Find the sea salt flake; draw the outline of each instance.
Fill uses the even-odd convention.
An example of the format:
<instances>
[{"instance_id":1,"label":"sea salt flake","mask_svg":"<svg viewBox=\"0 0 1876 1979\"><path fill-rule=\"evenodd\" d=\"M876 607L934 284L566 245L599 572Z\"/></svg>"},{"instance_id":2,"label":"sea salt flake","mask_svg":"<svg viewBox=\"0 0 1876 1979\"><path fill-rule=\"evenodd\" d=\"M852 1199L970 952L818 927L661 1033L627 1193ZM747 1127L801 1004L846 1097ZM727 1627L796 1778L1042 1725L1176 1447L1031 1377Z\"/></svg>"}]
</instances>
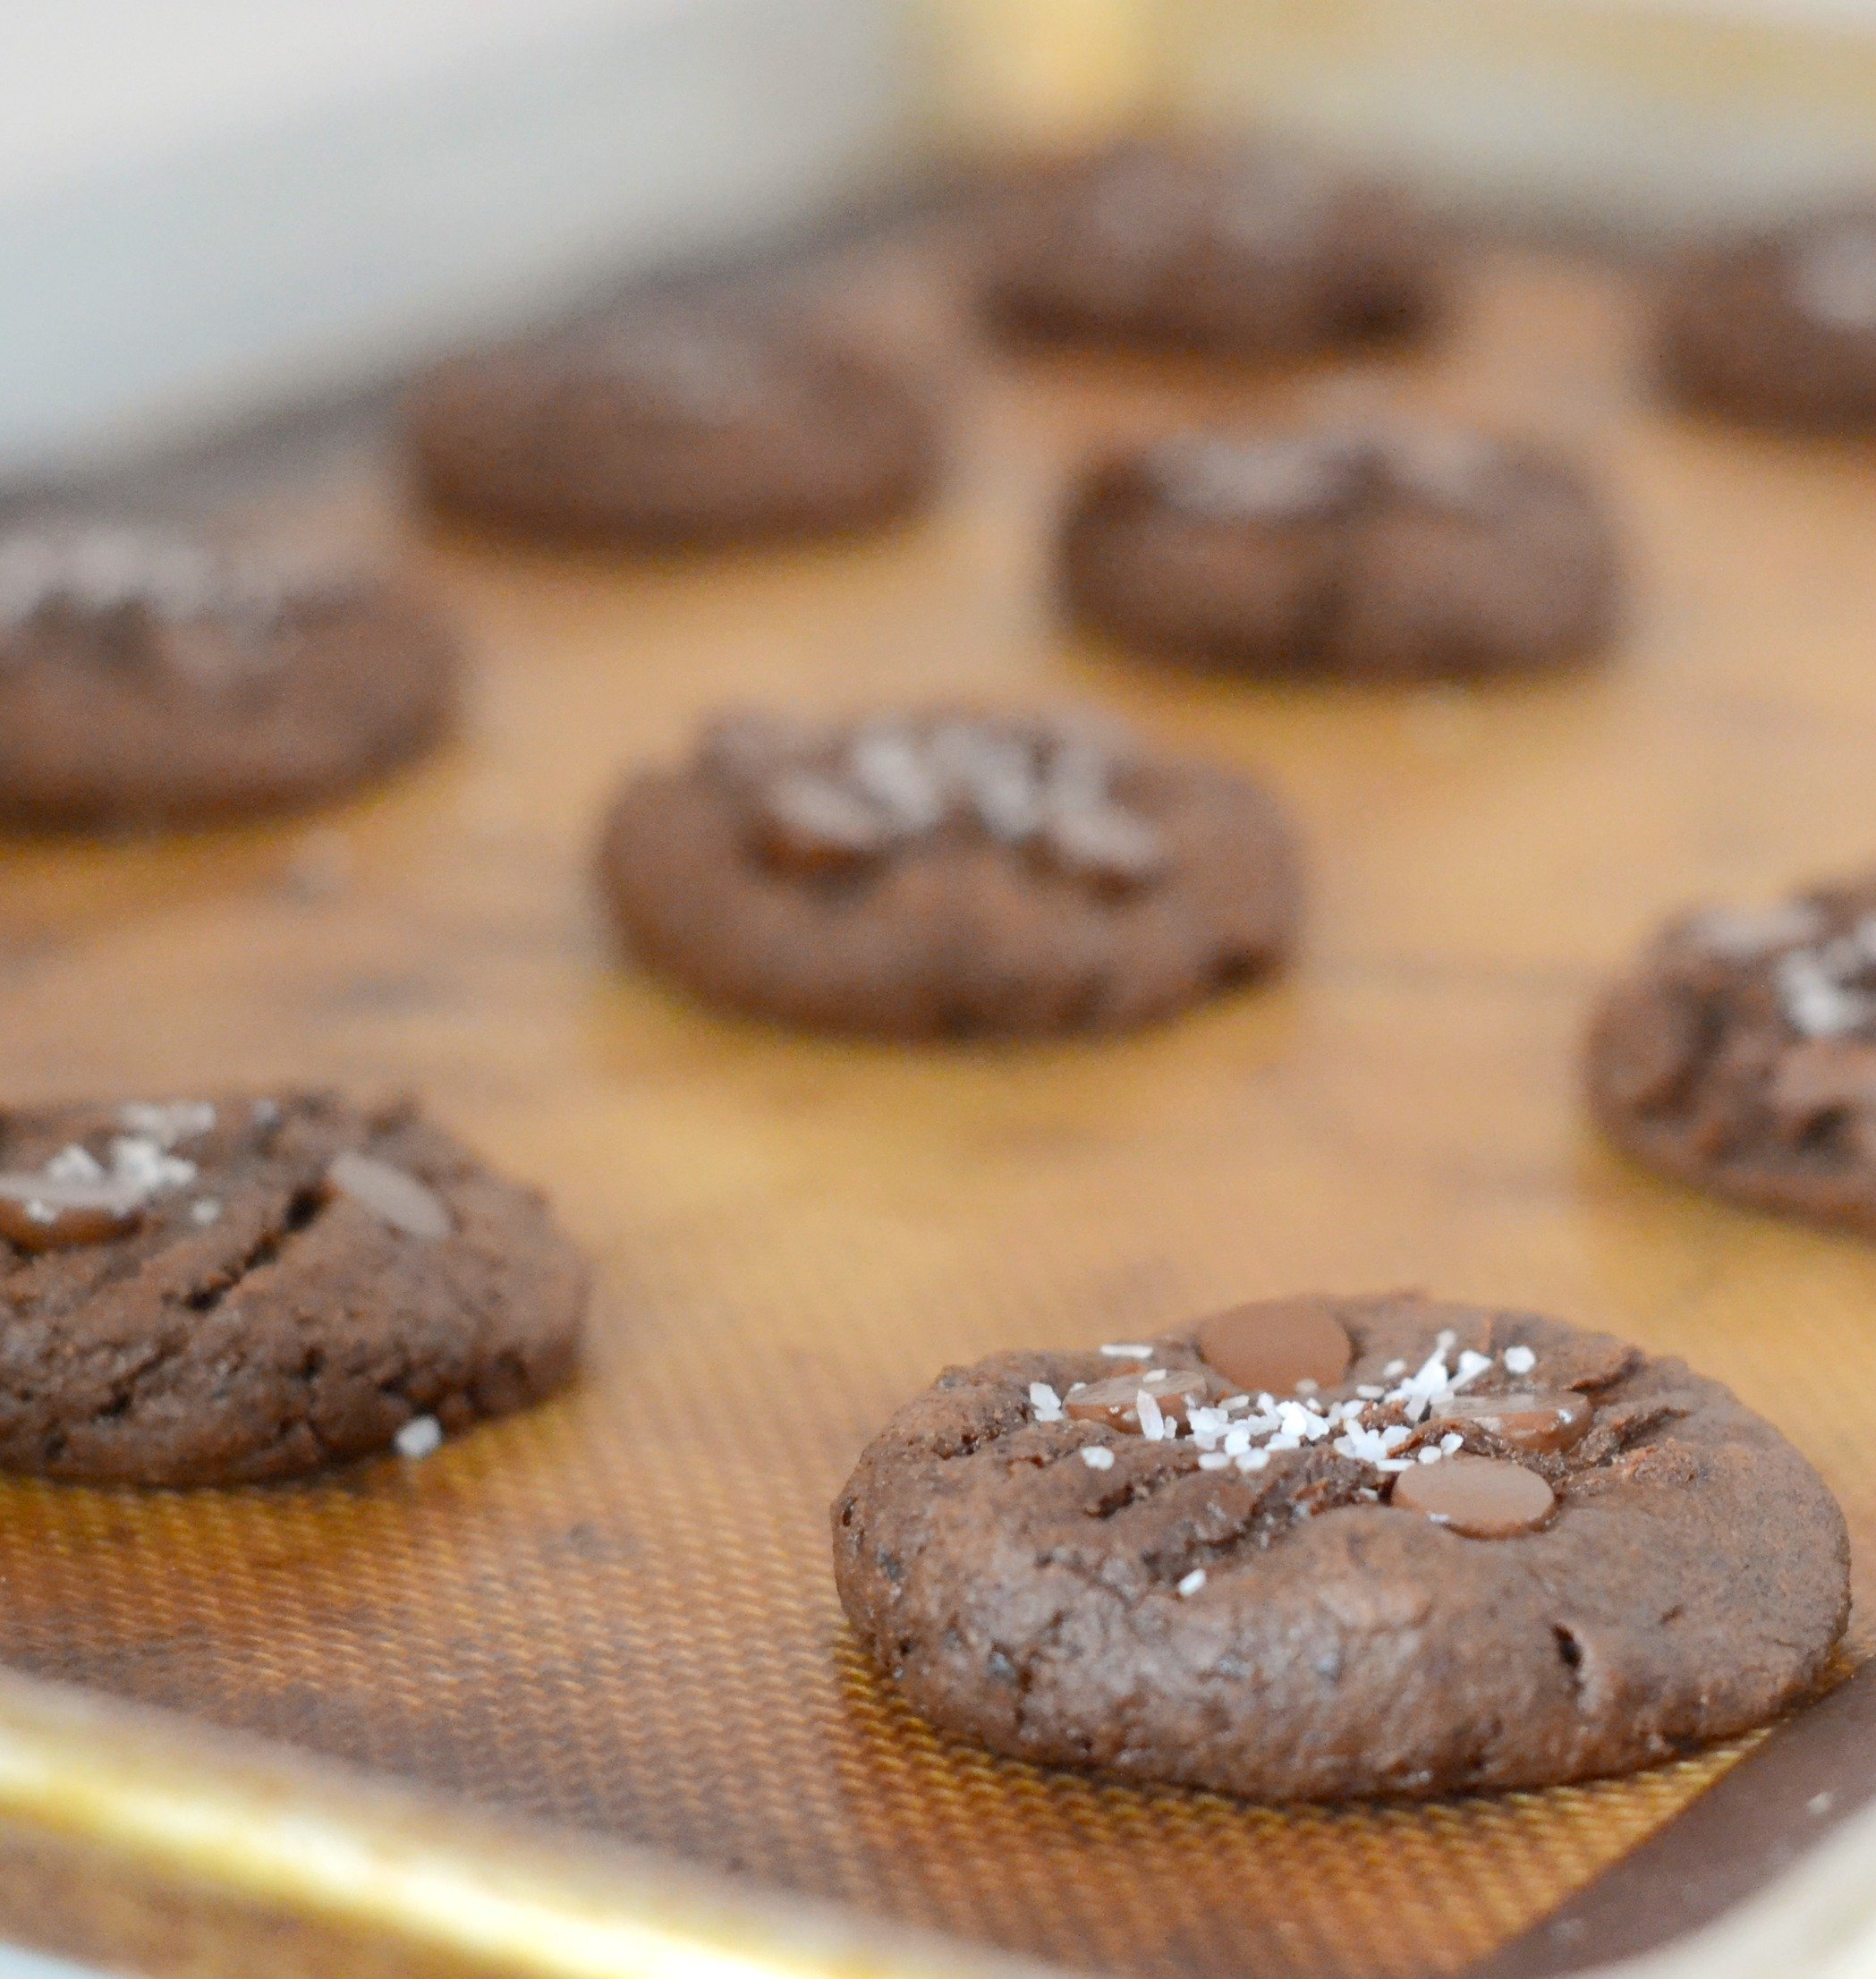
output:
<instances>
[{"instance_id":1,"label":"sea salt flake","mask_svg":"<svg viewBox=\"0 0 1876 1979\"><path fill-rule=\"evenodd\" d=\"M435 1452L445 1440L442 1427L437 1417L426 1414L412 1418L398 1430L394 1439L394 1444L399 1455L408 1459L420 1459Z\"/></svg>"},{"instance_id":2,"label":"sea salt flake","mask_svg":"<svg viewBox=\"0 0 1876 1979\"><path fill-rule=\"evenodd\" d=\"M1440 1438L1439 1448L1441 1452L1449 1456L1463 1448L1464 1437L1456 1432L1449 1432Z\"/></svg>"},{"instance_id":3,"label":"sea salt flake","mask_svg":"<svg viewBox=\"0 0 1876 1979\"><path fill-rule=\"evenodd\" d=\"M1177 1432L1169 1423L1154 1397L1142 1388L1136 1395L1136 1406L1142 1436L1148 1440L1169 1440Z\"/></svg>"},{"instance_id":4,"label":"sea salt flake","mask_svg":"<svg viewBox=\"0 0 1876 1979\"><path fill-rule=\"evenodd\" d=\"M1124 1343L1112 1343L1100 1346L1099 1351L1105 1357L1146 1362L1152 1358L1153 1348L1150 1346Z\"/></svg>"},{"instance_id":5,"label":"sea salt flake","mask_svg":"<svg viewBox=\"0 0 1876 1979\"><path fill-rule=\"evenodd\" d=\"M129 1102L119 1108L119 1125L130 1134L155 1142L163 1151L172 1150L184 1141L198 1138L212 1131L216 1124L216 1110L212 1103L186 1101L157 1104Z\"/></svg>"},{"instance_id":6,"label":"sea salt flake","mask_svg":"<svg viewBox=\"0 0 1876 1979\"><path fill-rule=\"evenodd\" d=\"M1114 1452L1105 1445L1092 1444L1082 1447L1080 1452L1082 1461L1091 1470L1103 1471L1112 1469L1115 1460Z\"/></svg>"},{"instance_id":7,"label":"sea salt flake","mask_svg":"<svg viewBox=\"0 0 1876 1979\"><path fill-rule=\"evenodd\" d=\"M224 1208L217 1199L203 1197L191 1205L190 1212L191 1220L199 1226L207 1227L218 1221Z\"/></svg>"},{"instance_id":8,"label":"sea salt flake","mask_svg":"<svg viewBox=\"0 0 1876 1979\"><path fill-rule=\"evenodd\" d=\"M1181 1598L1187 1598L1199 1593L1206 1584L1208 1576L1205 1568L1194 1568L1177 1583L1177 1593Z\"/></svg>"},{"instance_id":9,"label":"sea salt flake","mask_svg":"<svg viewBox=\"0 0 1876 1979\"><path fill-rule=\"evenodd\" d=\"M1468 1349L1460 1353L1456 1372L1448 1384L1449 1389L1456 1389L1479 1377L1492 1366L1492 1356Z\"/></svg>"},{"instance_id":10,"label":"sea salt flake","mask_svg":"<svg viewBox=\"0 0 1876 1979\"><path fill-rule=\"evenodd\" d=\"M1779 1005L1787 1019L1801 1035L1816 1038L1839 1037L1857 1031L1876 1018L1876 997L1843 981L1845 974L1854 975L1863 965L1862 958L1854 953L1846 971L1842 956L1833 953L1838 945L1831 944L1821 950L1796 950L1781 956L1774 970L1774 983Z\"/></svg>"},{"instance_id":11,"label":"sea salt flake","mask_svg":"<svg viewBox=\"0 0 1876 1979\"><path fill-rule=\"evenodd\" d=\"M107 1171L81 1146L73 1144L68 1146L46 1163L44 1172L49 1178L75 1182L103 1182Z\"/></svg>"},{"instance_id":12,"label":"sea salt flake","mask_svg":"<svg viewBox=\"0 0 1876 1979\"><path fill-rule=\"evenodd\" d=\"M1232 1461L1232 1456L1222 1450L1208 1450L1199 1457L1199 1467L1203 1470L1213 1471L1226 1468Z\"/></svg>"},{"instance_id":13,"label":"sea salt flake","mask_svg":"<svg viewBox=\"0 0 1876 1979\"><path fill-rule=\"evenodd\" d=\"M1535 1368L1537 1356L1531 1347L1520 1345L1508 1347L1503 1352L1502 1360L1506 1368L1511 1374L1524 1375L1529 1373Z\"/></svg>"},{"instance_id":14,"label":"sea salt flake","mask_svg":"<svg viewBox=\"0 0 1876 1979\"><path fill-rule=\"evenodd\" d=\"M1047 1383L1037 1381L1030 1384L1028 1392L1030 1403L1036 1421L1040 1423L1053 1423L1064 1420L1064 1412L1061 1400L1056 1390Z\"/></svg>"},{"instance_id":15,"label":"sea salt flake","mask_svg":"<svg viewBox=\"0 0 1876 1979\"><path fill-rule=\"evenodd\" d=\"M1263 1470L1269 1463L1269 1454L1267 1448L1253 1448L1236 1456L1235 1461L1237 1469L1242 1473L1252 1473Z\"/></svg>"}]
</instances>

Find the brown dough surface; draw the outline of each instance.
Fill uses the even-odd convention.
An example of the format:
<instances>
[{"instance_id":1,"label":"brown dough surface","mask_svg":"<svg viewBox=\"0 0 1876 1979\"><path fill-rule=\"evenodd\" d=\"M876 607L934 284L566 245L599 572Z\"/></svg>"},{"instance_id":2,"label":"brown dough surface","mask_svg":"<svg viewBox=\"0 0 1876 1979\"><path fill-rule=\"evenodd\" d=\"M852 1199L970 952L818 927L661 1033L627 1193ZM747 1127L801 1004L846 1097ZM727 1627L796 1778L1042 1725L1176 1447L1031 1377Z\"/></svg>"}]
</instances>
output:
<instances>
[{"instance_id":1,"label":"brown dough surface","mask_svg":"<svg viewBox=\"0 0 1876 1979\"><path fill-rule=\"evenodd\" d=\"M437 505L531 533L658 546L696 546L849 531L885 523L921 505L936 488L940 446L933 407L891 364L845 339L781 327L726 309L658 312L453 361L439 369L412 395L407 420L420 480Z\"/></svg>"},{"instance_id":2,"label":"brown dough surface","mask_svg":"<svg viewBox=\"0 0 1876 1979\"><path fill-rule=\"evenodd\" d=\"M1448 285L1445 240L1402 191L1276 144L1227 145L1128 143L1082 162L1042 173L1014 194L994 225L984 278L987 306L997 321L1015 333L1241 358L1268 358L1422 332L1439 315Z\"/></svg>"},{"instance_id":3,"label":"brown dough surface","mask_svg":"<svg viewBox=\"0 0 1876 1979\"><path fill-rule=\"evenodd\" d=\"M1148 883L1116 891L1039 856L1035 842L1011 843L949 811L942 824L852 870L807 871L780 868L763 855L747 781L706 742L688 763L635 775L606 820L598 861L600 888L623 940L633 951L713 1003L824 1029L906 1038L1119 1029L1157 1018L1269 970L1289 952L1298 913L1299 872L1289 831L1271 801L1248 776L1208 762L1150 756L1122 737L1111 750L1112 792L1160 848L1161 868ZM963 720L1006 744L1034 752L1056 747L1068 730L1044 718L960 718L938 712L802 732L791 744L816 764L837 768L863 730L924 733Z\"/></svg>"},{"instance_id":4,"label":"brown dough surface","mask_svg":"<svg viewBox=\"0 0 1876 1979\"><path fill-rule=\"evenodd\" d=\"M1708 1191L1770 1209L1876 1234L1876 877L1819 886L1772 908L1746 913L1717 909L1672 922L1606 998L1592 1025L1586 1057L1586 1089L1596 1119L1621 1146L1649 1165Z\"/></svg>"},{"instance_id":5,"label":"brown dough surface","mask_svg":"<svg viewBox=\"0 0 1876 1979\"><path fill-rule=\"evenodd\" d=\"M1063 596L1074 620L1136 649L1246 675L1389 680L1460 679L1550 669L1590 657L1610 639L1618 615L1620 582L1614 531L1593 486L1575 463L1535 446L1468 432L1377 429L1180 436L1098 465L1070 503L1059 557Z\"/></svg>"},{"instance_id":6,"label":"brown dough surface","mask_svg":"<svg viewBox=\"0 0 1876 1979\"><path fill-rule=\"evenodd\" d=\"M1876 210L1850 208L1688 253L1663 277L1658 324L1659 365L1668 389L1686 403L1795 429L1865 430L1876 423Z\"/></svg>"},{"instance_id":7,"label":"brown dough surface","mask_svg":"<svg viewBox=\"0 0 1876 1979\"><path fill-rule=\"evenodd\" d=\"M13 826L116 828L175 825L296 808L348 790L435 743L454 717L459 658L454 636L418 601L375 578L297 579L231 559L189 537L144 527L62 522L0 531L0 820Z\"/></svg>"},{"instance_id":8,"label":"brown dough surface","mask_svg":"<svg viewBox=\"0 0 1876 1979\"><path fill-rule=\"evenodd\" d=\"M1453 1346L1495 1356L1480 1389L1532 1380L1592 1396L1596 1424L1570 1451L1518 1457L1557 1493L1557 1511L1541 1529L1503 1539L1472 1539L1365 1495L1391 1489L1390 1474L1319 1442L1272 1455L1262 1470L1203 1469L1193 1440L1153 1441L1087 1421L1040 1421L1028 1390L1110 1377L1116 1363L1094 1352L1009 1353L946 1372L875 1438L833 1508L836 1578L852 1626L913 1704L938 1726L1022 1758L1280 1800L1524 1788L1621 1771L1761 1722L1817 1686L1847 1618L1847 1540L1839 1510L1805 1459L1720 1385L1611 1338L1537 1316L1395 1296L1326 1299L1357 1347L1347 1387L1383 1385L1395 1361L1417 1370L1447 1329ZM1194 1361L1189 1331L1154 1343L1155 1365ZM1474 1427L1463 1439L1473 1456L1508 1456ZM1503 1355L1527 1346L1536 1372L1515 1375ZM1099 1470L1081 1457L1093 1444L1113 1453Z\"/></svg>"},{"instance_id":9,"label":"brown dough surface","mask_svg":"<svg viewBox=\"0 0 1876 1979\"><path fill-rule=\"evenodd\" d=\"M64 1478L152 1484L224 1483L284 1477L383 1449L412 1417L434 1415L447 1432L534 1402L570 1377L587 1299L587 1268L534 1192L499 1177L405 1101L361 1108L328 1093L215 1097L212 1123L151 1136L136 1111L103 1104L0 1114L0 1167L10 1177L40 1170L76 1146L107 1173L125 1166L114 1143L133 1141L145 1164L160 1158L181 1164L147 1199L138 1227L107 1241L30 1253L0 1240L0 1465ZM350 1152L386 1165L444 1210L449 1234L427 1239L394 1226L329 1180L335 1159Z\"/></svg>"}]
</instances>

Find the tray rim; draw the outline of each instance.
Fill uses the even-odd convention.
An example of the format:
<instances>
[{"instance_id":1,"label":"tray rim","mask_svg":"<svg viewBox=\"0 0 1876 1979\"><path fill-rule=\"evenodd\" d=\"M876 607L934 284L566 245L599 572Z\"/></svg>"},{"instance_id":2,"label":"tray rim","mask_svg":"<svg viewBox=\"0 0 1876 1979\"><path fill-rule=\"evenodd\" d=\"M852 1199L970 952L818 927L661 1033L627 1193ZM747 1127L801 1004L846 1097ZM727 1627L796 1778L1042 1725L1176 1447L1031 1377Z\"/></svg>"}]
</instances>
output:
<instances>
[{"instance_id":1,"label":"tray rim","mask_svg":"<svg viewBox=\"0 0 1876 1979\"><path fill-rule=\"evenodd\" d=\"M740 1881L656 1853L525 1819L476 1812L414 1787L266 1739L202 1725L183 1715L0 1668L0 1819L137 1866L184 1890L256 1903L301 1920L369 1928L412 1949L539 1979L1061 1979L1061 1967Z\"/></svg>"},{"instance_id":2,"label":"tray rim","mask_svg":"<svg viewBox=\"0 0 1876 1979\"><path fill-rule=\"evenodd\" d=\"M307 1922L367 1929L413 1951L531 1979L1066 1979L1066 1968L768 1889L644 1850L523 1819L484 1814L401 1782L270 1741L0 1667L0 1818L141 1870L184 1893L247 1902ZM1869 1971L1876 1953L1876 1807L1870 1807L1762 1890L1698 1932L1637 1959L1583 1969L1578 1979L1778 1979L1799 1970L1822 1979Z\"/></svg>"}]
</instances>

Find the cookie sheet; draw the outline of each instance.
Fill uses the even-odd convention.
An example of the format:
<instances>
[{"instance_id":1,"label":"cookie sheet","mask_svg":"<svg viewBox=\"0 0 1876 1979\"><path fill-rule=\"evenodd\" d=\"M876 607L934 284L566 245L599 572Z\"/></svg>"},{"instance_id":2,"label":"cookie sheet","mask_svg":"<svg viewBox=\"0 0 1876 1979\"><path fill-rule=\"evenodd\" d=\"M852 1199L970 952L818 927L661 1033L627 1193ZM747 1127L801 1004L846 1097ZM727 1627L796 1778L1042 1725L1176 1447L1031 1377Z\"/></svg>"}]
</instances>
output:
<instances>
[{"instance_id":1,"label":"cookie sheet","mask_svg":"<svg viewBox=\"0 0 1876 1979\"><path fill-rule=\"evenodd\" d=\"M959 322L925 251L890 246L868 272L896 332L954 369L959 415L954 487L931 519L861 544L643 561L519 546L401 516L378 439L328 446L253 501L266 524L387 541L463 615L480 659L470 733L453 754L321 818L146 845L0 848L0 998L13 1095L191 1093L239 1081L411 1085L497 1163L548 1188L599 1270L588 1377L563 1399L444 1447L284 1489L142 1495L0 1481L0 1661L342 1762L470 1805L671 1853L699 1867L1083 1970L1156 1979L1365 1979L1451 1972L1523 1926L1662 1822L1730 1762L1727 1747L1625 1781L1434 1805L1280 1809L1036 1771L944 1740L913 1719L852 1646L833 1593L825 1510L865 1438L941 1366L1007 1346L1141 1337L1220 1303L1295 1288L1414 1286L1602 1325L1727 1380L1809 1453L1844 1502L1862 1564L1876 1555L1876 1246L1709 1202L1625 1164L1583 1123L1574 1059L1592 991L1660 915L1689 898L1749 898L1866 858L1876 477L1855 447L1734 431L1649 407L1629 277L1587 261L1505 250L1480 266L1452 341L1420 355L1260 378L1081 358L947 359ZM615 775L723 703L772 697L830 709L929 697L1087 701L1269 776L1305 833L1312 891L1303 957L1288 979L1137 1037L1033 1047L896 1049L795 1036L713 1015L612 959L588 882L591 833ZM1600 455L1632 537L1632 629L1606 670L1473 692L1248 688L1131 663L1059 630L1046 598L1048 539L1067 471L1099 439L1366 397L1527 425Z\"/></svg>"}]
</instances>

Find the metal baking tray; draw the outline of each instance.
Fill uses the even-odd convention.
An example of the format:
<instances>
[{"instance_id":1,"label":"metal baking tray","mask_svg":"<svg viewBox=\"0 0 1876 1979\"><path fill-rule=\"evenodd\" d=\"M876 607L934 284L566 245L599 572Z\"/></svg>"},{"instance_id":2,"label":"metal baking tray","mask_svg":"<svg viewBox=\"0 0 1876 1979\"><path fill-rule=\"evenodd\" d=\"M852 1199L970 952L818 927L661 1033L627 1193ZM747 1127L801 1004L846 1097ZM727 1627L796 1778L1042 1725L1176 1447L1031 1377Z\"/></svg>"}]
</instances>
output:
<instances>
[{"instance_id":1,"label":"metal baking tray","mask_svg":"<svg viewBox=\"0 0 1876 1979\"><path fill-rule=\"evenodd\" d=\"M1632 275L1560 250L1481 251L1451 338L1421 353L1255 378L1088 358L971 351L945 229L916 225L845 248L823 271L926 361L950 364L958 419L954 479L934 515L873 540L697 558L618 558L517 545L408 516L379 429L324 433L240 497L255 527L387 548L460 616L478 657L470 732L454 752L322 818L148 844L0 849L0 999L17 1098L327 1082L413 1087L492 1159L548 1189L598 1267L588 1372L569 1395L444 1448L284 1488L142 1494L0 1480L0 1922L47 1941L165 1969L342 1969L660 1975L994 1969L1008 1958L1156 1979L1304 1979L1454 1971L1527 1925L1675 1814L1737 1759L1736 1744L1622 1781L1427 1805L1281 1809L1032 1769L938 1737L909 1714L854 1649L833 1597L825 1509L865 1438L942 1365L1003 1347L1135 1336L1225 1301L1297 1287L1413 1285L1604 1325L1729 1381L1819 1464L1871 1559L1876 1500L1864 1398L1876 1389L1876 1249L1705 1202L1626 1167L1585 1129L1575 1086L1576 1040L1594 988L1660 913L1690 898L1752 896L1864 859L1876 486L1866 451L1696 424L1647 403ZM824 709L956 695L1096 702L1158 737L1261 769L1299 819L1312 870L1305 952L1286 980L1132 1038L1026 1047L895 1049L800 1036L712 1015L612 958L589 890L589 843L614 777L726 702L784 700ZM1611 666L1554 683L1357 693L1234 685L1128 663L1061 630L1048 605L1048 543L1064 480L1093 446L1197 416L1255 416L1350 396L1551 432L1600 458L1633 539L1634 610Z\"/></svg>"}]
</instances>

